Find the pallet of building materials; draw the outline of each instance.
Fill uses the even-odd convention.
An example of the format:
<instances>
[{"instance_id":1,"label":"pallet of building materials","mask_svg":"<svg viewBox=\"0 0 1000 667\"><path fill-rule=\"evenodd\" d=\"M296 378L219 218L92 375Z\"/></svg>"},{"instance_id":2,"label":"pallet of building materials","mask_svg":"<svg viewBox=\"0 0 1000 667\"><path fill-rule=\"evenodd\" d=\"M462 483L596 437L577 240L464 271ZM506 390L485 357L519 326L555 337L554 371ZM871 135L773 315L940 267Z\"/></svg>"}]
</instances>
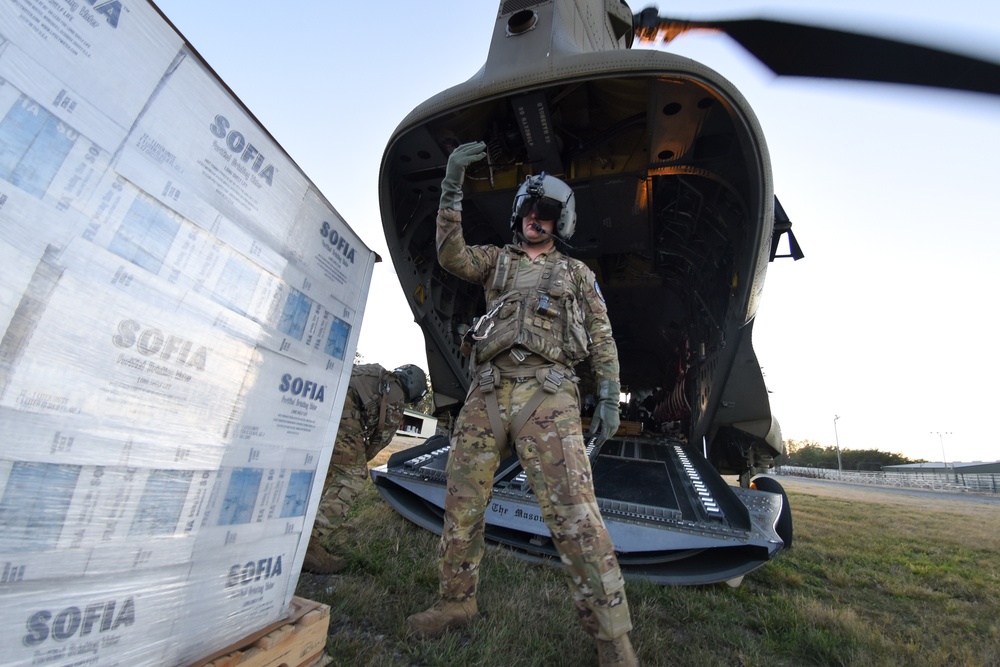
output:
<instances>
[{"instance_id":1,"label":"pallet of building materials","mask_svg":"<svg viewBox=\"0 0 1000 667\"><path fill-rule=\"evenodd\" d=\"M189 666L191 667L323 667L332 661L324 654L329 626L329 606L298 597L294 597L290 606L290 616L282 621L272 624L234 644Z\"/></svg>"}]
</instances>

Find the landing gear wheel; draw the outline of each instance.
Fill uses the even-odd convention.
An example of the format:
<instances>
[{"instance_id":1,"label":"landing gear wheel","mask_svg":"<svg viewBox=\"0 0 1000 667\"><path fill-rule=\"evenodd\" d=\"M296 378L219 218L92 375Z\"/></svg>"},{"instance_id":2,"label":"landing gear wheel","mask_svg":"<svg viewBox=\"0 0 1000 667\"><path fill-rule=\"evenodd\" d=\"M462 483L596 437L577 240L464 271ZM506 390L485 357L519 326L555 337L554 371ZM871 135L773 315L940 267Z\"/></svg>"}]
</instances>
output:
<instances>
[{"instance_id":1,"label":"landing gear wheel","mask_svg":"<svg viewBox=\"0 0 1000 667\"><path fill-rule=\"evenodd\" d=\"M791 548L793 535L793 525L790 505L786 494L781 484L771 477L763 476L758 476L751 481L750 488L766 492L778 494L782 497L782 507L775 528L778 535L784 541L784 548Z\"/></svg>"}]
</instances>

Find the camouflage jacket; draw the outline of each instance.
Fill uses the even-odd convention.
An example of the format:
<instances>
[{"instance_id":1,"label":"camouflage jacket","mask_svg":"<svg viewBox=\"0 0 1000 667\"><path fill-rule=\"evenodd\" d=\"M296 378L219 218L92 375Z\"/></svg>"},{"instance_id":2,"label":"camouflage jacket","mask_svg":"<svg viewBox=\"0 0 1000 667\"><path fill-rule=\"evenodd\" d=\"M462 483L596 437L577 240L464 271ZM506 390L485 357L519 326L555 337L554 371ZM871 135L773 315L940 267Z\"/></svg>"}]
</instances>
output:
<instances>
[{"instance_id":1,"label":"camouflage jacket","mask_svg":"<svg viewBox=\"0 0 1000 667\"><path fill-rule=\"evenodd\" d=\"M461 212L442 208L437 217L437 247L438 261L445 270L465 280L482 285L489 300L498 261L502 254L507 253L522 263L532 263L525 251L518 245L510 244L502 248L492 245L468 246L465 241L461 225ZM619 381L619 366L617 348L613 337L605 303L600 291L593 271L582 262L573 258L568 258L569 272L567 289L571 291L574 301L580 306L586 335L589 339L587 347L591 367L596 377L601 380ZM534 262L539 263L546 261L549 255L563 256L557 249L539 255ZM573 365L577 359L567 365Z\"/></svg>"},{"instance_id":2,"label":"camouflage jacket","mask_svg":"<svg viewBox=\"0 0 1000 667\"><path fill-rule=\"evenodd\" d=\"M356 421L364 437L366 453L366 457L369 461L391 441L402 422L404 412L406 396L400 383L391 372L376 364L356 364L353 368L344 409L345 417L349 416ZM385 417L380 426L383 400L385 404Z\"/></svg>"}]
</instances>

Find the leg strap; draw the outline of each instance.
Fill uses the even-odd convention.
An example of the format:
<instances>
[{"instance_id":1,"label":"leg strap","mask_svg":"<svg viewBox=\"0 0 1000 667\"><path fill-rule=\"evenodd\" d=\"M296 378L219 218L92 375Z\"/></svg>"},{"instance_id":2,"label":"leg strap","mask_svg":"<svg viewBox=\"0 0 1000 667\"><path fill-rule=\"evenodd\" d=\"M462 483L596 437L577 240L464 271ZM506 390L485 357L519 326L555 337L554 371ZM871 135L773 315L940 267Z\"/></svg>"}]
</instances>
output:
<instances>
[{"instance_id":1,"label":"leg strap","mask_svg":"<svg viewBox=\"0 0 1000 667\"><path fill-rule=\"evenodd\" d=\"M519 369L511 371L501 371L492 364L485 364L477 374L481 393L486 403L488 419L500 452L507 452L510 442L515 441L523 427L543 402L547 395L556 394L564 381L576 382L576 378L571 370L563 366L546 366L530 369ZM504 429L496 393L496 384L499 376L516 378L535 377L541 384L510 424L508 429Z\"/></svg>"},{"instance_id":2,"label":"leg strap","mask_svg":"<svg viewBox=\"0 0 1000 667\"><path fill-rule=\"evenodd\" d=\"M508 452L508 439L506 429L504 429L496 393L496 385L500 372L491 364L485 364L478 373L480 391L486 403L488 417L496 442L499 452Z\"/></svg>"},{"instance_id":3,"label":"leg strap","mask_svg":"<svg viewBox=\"0 0 1000 667\"><path fill-rule=\"evenodd\" d=\"M536 377L541 384L510 424L509 432L511 440L516 440L521 430L530 418L540 406L547 395L556 394L563 381L573 381L572 372L563 367L548 366L540 368L535 373Z\"/></svg>"}]
</instances>

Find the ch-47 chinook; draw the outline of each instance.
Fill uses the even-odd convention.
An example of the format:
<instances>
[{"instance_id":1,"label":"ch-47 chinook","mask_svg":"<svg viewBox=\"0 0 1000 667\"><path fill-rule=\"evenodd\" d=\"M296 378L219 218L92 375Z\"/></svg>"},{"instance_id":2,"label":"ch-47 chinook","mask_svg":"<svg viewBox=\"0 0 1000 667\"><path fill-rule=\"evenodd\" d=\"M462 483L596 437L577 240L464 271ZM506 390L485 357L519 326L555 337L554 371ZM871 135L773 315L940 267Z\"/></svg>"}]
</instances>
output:
<instances>
[{"instance_id":1,"label":"ch-47 chinook","mask_svg":"<svg viewBox=\"0 0 1000 667\"><path fill-rule=\"evenodd\" d=\"M488 156L469 170L464 185L463 228L469 244L507 243L514 192L527 176L545 171L570 183L577 199L578 224L566 251L594 269L606 299L621 362L623 429L590 456L598 499L625 574L668 584L736 582L792 543L792 513L780 484L764 474L784 449L750 337L768 266L776 257L802 258L788 219L774 195L768 152L755 113L731 83L700 63L656 49L631 49L634 40L671 38L689 29L724 30L778 74L904 83L1000 94L1000 65L887 39L769 20L690 22L662 18L654 8L635 15L621 0L503 0L500 6L486 63L472 78L425 101L404 119L389 140L381 166L379 190L384 233L404 292L425 337L436 415L447 425L460 407L470 383L469 363L460 351L464 331L486 310L482 289L444 272L436 261L434 237L440 185L450 150L462 142L484 140ZM440 533L448 438L435 435L424 444L397 453L371 473L381 494L402 516ZM533 558L556 555L523 473L514 456L498 468L487 518L487 537ZM736 475L740 485L729 485L721 475ZM587 415L587 379L580 385Z\"/></svg>"}]
</instances>

